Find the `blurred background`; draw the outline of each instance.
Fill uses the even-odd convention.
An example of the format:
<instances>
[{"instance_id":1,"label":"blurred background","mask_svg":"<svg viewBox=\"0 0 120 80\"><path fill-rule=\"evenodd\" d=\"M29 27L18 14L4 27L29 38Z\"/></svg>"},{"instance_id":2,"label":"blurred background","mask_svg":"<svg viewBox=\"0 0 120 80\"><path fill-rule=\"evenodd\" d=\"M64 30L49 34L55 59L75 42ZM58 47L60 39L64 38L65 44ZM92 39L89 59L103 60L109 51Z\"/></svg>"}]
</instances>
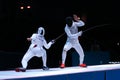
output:
<instances>
[{"instance_id":1,"label":"blurred background","mask_svg":"<svg viewBox=\"0 0 120 80\"><path fill-rule=\"evenodd\" d=\"M100 56L101 52L103 56L107 53L107 57L103 57L101 57L99 61L101 65L101 60L105 60L105 58L106 58L107 62L118 62L119 64L120 58L120 30L119 25L120 27L119 20L120 16L119 7L120 7L117 1L97 0L48 0L11 0L0 0L0 53L0 70L4 70L13 69L21 66L21 60L23 56L26 52L30 44L31 43L26 40L26 38L31 36L32 34L36 32L38 27L43 26L45 29L45 37L47 41L48 42L64 33L65 22L65 18L68 16L72 16L74 13L81 17L81 18L86 24L82 29L84 30L91 29L85 32L84 32L82 36L79 40L84 50L86 56L85 59L87 58L88 59L84 61L88 61L90 60L92 61L87 63L92 65L94 64L91 63L95 61L90 58L93 58L97 59L95 55L93 54L97 54L99 58ZM63 36L59 38L53 46L48 50L47 49L48 61L47 63L49 67L59 67L61 60L62 49L65 43L66 39L66 35L63 35ZM42 64L41 58L34 58L29 61L29 65L28 68L41 68ZM73 61L74 61L72 54L68 54L68 57L66 61L67 66L69 66L73 65ZM68 53L74 53L75 51L71 49ZM91 56L89 57L87 56L91 54ZM91 28L94 27L96 28ZM98 62L94 63L95 64Z\"/></svg>"}]
</instances>

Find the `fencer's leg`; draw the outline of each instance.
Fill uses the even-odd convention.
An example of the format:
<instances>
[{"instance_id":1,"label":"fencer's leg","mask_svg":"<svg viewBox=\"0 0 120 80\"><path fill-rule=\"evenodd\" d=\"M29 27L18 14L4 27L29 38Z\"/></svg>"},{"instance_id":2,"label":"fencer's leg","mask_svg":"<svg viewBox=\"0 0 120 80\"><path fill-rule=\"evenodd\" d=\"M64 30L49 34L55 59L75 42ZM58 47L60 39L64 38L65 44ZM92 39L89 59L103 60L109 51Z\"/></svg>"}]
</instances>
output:
<instances>
[{"instance_id":1,"label":"fencer's leg","mask_svg":"<svg viewBox=\"0 0 120 80\"><path fill-rule=\"evenodd\" d=\"M62 64L65 64L66 56L67 56L67 52L64 48L63 50L62 55Z\"/></svg>"},{"instance_id":2,"label":"fencer's leg","mask_svg":"<svg viewBox=\"0 0 120 80\"><path fill-rule=\"evenodd\" d=\"M64 68L65 67L65 63L67 55L67 51L70 50L71 46L68 42L66 45L65 43L65 45L62 52L62 62L60 66L60 68Z\"/></svg>"},{"instance_id":3,"label":"fencer's leg","mask_svg":"<svg viewBox=\"0 0 120 80\"><path fill-rule=\"evenodd\" d=\"M75 49L79 55L79 66L82 67L86 67L86 64L83 64L84 60L84 53L82 48L80 44L78 44L74 46Z\"/></svg>"},{"instance_id":4,"label":"fencer's leg","mask_svg":"<svg viewBox=\"0 0 120 80\"><path fill-rule=\"evenodd\" d=\"M25 72L28 64L28 61L34 56L31 51L28 51L23 57L21 62L22 66L23 67L16 68L16 72L21 72L19 71Z\"/></svg>"},{"instance_id":5,"label":"fencer's leg","mask_svg":"<svg viewBox=\"0 0 120 80\"><path fill-rule=\"evenodd\" d=\"M32 52L31 51L27 53L26 53L23 58L21 62L22 63L22 67L25 68L27 68L28 65L28 61L34 56Z\"/></svg>"},{"instance_id":6,"label":"fencer's leg","mask_svg":"<svg viewBox=\"0 0 120 80\"><path fill-rule=\"evenodd\" d=\"M60 68L64 68L65 66L65 62L67 54L67 51L63 49L62 56L62 62L60 66Z\"/></svg>"},{"instance_id":7,"label":"fencer's leg","mask_svg":"<svg viewBox=\"0 0 120 80\"><path fill-rule=\"evenodd\" d=\"M44 51L42 56L43 66L43 70L49 70L49 69L46 64L47 64L47 56L46 51Z\"/></svg>"}]
</instances>

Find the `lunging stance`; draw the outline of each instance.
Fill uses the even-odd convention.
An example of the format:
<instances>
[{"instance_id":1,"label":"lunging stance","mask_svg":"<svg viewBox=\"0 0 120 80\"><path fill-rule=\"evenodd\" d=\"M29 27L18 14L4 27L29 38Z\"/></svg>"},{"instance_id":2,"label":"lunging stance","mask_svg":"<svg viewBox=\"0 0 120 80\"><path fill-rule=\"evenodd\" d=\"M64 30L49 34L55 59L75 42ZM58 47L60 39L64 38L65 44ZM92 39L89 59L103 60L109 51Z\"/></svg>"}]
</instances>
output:
<instances>
[{"instance_id":1,"label":"lunging stance","mask_svg":"<svg viewBox=\"0 0 120 80\"><path fill-rule=\"evenodd\" d=\"M42 57L43 65L43 70L48 70L49 69L46 64L47 62L47 58L46 49L45 51L44 47L47 49L49 49L54 42L54 40L53 40L48 43L47 42L44 37L45 33L45 31L43 27L39 27L38 30L38 32L33 34L30 38L27 38L28 41L31 41L31 46L30 44L29 48L26 53L23 57L21 62L22 66L22 68L16 68L16 70L17 72L22 71L26 71L26 69L28 65L28 61L35 56L38 57Z\"/></svg>"}]
</instances>

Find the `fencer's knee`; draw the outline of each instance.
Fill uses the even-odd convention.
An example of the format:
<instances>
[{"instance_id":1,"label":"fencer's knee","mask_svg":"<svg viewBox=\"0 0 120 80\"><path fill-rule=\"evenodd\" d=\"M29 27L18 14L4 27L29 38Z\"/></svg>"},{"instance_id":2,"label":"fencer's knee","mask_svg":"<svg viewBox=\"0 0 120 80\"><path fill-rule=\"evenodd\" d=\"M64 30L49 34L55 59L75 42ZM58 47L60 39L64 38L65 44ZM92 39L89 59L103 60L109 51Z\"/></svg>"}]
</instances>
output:
<instances>
[{"instance_id":1,"label":"fencer's knee","mask_svg":"<svg viewBox=\"0 0 120 80\"><path fill-rule=\"evenodd\" d=\"M86 55L79 53L78 53L80 57L84 57Z\"/></svg>"},{"instance_id":2,"label":"fencer's knee","mask_svg":"<svg viewBox=\"0 0 120 80\"><path fill-rule=\"evenodd\" d=\"M66 48L65 50L64 48L63 52L67 52Z\"/></svg>"},{"instance_id":3,"label":"fencer's knee","mask_svg":"<svg viewBox=\"0 0 120 80\"><path fill-rule=\"evenodd\" d=\"M84 55L79 55L82 57L86 56L83 54Z\"/></svg>"}]
</instances>

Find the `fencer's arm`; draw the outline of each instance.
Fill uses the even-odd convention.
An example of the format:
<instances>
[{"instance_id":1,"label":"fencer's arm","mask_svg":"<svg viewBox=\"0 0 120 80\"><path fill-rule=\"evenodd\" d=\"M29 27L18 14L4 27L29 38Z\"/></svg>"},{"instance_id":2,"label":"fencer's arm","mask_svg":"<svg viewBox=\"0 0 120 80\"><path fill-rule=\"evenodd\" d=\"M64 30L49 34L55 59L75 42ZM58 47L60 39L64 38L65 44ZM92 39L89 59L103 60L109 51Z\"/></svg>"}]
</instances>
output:
<instances>
[{"instance_id":1,"label":"fencer's arm","mask_svg":"<svg viewBox=\"0 0 120 80\"><path fill-rule=\"evenodd\" d=\"M33 40L31 38L27 38L28 42L29 41Z\"/></svg>"},{"instance_id":2,"label":"fencer's arm","mask_svg":"<svg viewBox=\"0 0 120 80\"><path fill-rule=\"evenodd\" d=\"M86 24L81 20L77 20L79 21L75 22L76 26L79 27L84 26Z\"/></svg>"},{"instance_id":3,"label":"fencer's arm","mask_svg":"<svg viewBox=\"0 0 120 80\"><path fill-rule=\"evenodd\" d=\"M36 39L36 34L34 33L33 32L32 36L27 38L27 41L32 41Z\"/></svg>"},{"instance_id":4,"label":"fencer's arm","mask_svg":"<svg viewBox=\"0 0 120 80\"><path fill-rule=\"evenodd\" d=\"M86 25L85 24L78 15L74 14L73 13L73 18L75 21L76 26L79 27Z\"/></svg>"},{"instance_id":5,"label":"fencer's arm","mask_svg":"<svg viewBox=\"0 0 120 80\"><path fill-rule=\"evenodd\" d=\"M44 42L44 47L47 49L49 49L53 43L51 40L47 45L47 43L45 39Z\"/></svg>"},{"instance_id":6,"label":"fencer's arm","mask_svg":"<svg viewBox=\"0 0 120 80\"><path fill-rule=\"evenodd\" d=\"M82 35L82 31L79 32L75 34L71 34L70 30L66 27L65 26L65 31L68 36L71 37L77 37Z\"/></svg>"}]
</instances>

